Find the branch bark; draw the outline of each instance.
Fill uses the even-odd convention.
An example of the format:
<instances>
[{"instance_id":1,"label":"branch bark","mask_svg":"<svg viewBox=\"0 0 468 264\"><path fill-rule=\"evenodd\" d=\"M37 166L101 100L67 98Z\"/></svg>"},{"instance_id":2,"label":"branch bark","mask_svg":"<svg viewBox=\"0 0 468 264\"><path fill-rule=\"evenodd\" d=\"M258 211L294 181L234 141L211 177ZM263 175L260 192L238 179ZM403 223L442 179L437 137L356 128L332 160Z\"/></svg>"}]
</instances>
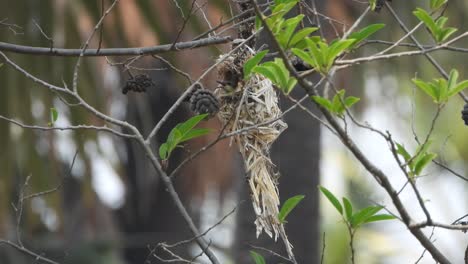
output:
<instances>
[{"instance_id":1,"label":"branch bark","mask_svg":"<svg viewBox=\"0 0 468 264\"><path fill-rule=\"evenodd\" d=\"M146 55L167 53L167 52L184 50L228 43L234 40L229 36L224 37L211 37L193 41L179 42L174 45L172 44L167 44L147 47L125 48L86 49L82 56L123 56ZM79 57L83 49L48 48L46 47L39 47L19 45L5 42L0 42L0 51L32 55L52 56L71 57Z\"/></svg>"}]
</instances>

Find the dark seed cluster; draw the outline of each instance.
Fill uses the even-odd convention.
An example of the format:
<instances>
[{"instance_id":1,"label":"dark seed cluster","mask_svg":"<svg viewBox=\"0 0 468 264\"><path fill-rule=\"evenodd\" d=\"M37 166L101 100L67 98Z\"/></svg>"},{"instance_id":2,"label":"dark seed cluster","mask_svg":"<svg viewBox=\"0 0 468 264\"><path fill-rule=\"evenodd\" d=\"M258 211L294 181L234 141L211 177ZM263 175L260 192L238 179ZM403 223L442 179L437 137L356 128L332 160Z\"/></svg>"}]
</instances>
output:
<instances>
[{"instance_id":1,"label":"dark seed cluster","mask_svg":"<svg viewBox=\"0 0 468 264\"><path fill-rule=\"evenodd\" d=\"M466 104L465 105L461 113L462 113L462 118L464 121L465 125L468 125L468 103Z\"/></svg>"},{"instance_id":2,"label":"dark seed cluster","mask_svg":"<svg viewBox=\"0 0 468 264\"><path fill-rule=\"evenodd\" d=\"M155 85L152 80L148 75L144 74L140 74L128 79L125 85L122 90L123 95L128 93L128 91L141 92L146 92L147 89L155 86Z\"/></svg>"},{"instance_id":3,"label":"dark seed cluster","mask_svg":"<svg viewBox=\"0 0 468 264\"><path fill-rule=\"evenodd\" d=\"M203 89L198 89L193 92L193 93L190 98L189 103L190 101L190 109L194 112L200 114L208 114L211 116L215 115L219 110L220 107L219 102L215 95L210 91Z\"/></svg>"},{"instance_id":4,"label":"dark seed cluster","mask_svg":"<svg viewBox=\"0 0 468 264\"><path fill-rule=\"evenodd\" d=\"M385 3L385 1L391 2L391 0L377 0L375 10L373 11L378 12L380 12Z\"/></svg>"}]
</instances>

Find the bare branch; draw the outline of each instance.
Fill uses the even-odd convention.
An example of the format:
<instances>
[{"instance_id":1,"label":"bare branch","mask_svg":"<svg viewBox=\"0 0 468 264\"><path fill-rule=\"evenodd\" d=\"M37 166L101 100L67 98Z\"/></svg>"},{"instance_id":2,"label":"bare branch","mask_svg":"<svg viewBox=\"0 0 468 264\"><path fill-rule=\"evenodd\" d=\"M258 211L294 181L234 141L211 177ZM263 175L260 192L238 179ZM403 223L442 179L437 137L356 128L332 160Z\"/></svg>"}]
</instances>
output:
<instances>
[{"instance_id":1,"label":"bare branch","mask_svg":"<svg viewBox=\"0 0 468 264\"><path fill-rule=\"evenodd\" d=\"M218 37L212 37L191 41L183 42L179 42L174 45L170 44L159 45L147 47L123 48L103 48L99 50L97 49L87 49L84 51L82 56L128 56L141 55L160 54L175 51L198 48L229 43L233 39L229 36L222 37L216 36ZM0 51L10 52L22 54L50 56L75 57L79 57L83 49L75 49L53 48L27 46L8 43L0 42Z\"/></svg>"}]
</instances>

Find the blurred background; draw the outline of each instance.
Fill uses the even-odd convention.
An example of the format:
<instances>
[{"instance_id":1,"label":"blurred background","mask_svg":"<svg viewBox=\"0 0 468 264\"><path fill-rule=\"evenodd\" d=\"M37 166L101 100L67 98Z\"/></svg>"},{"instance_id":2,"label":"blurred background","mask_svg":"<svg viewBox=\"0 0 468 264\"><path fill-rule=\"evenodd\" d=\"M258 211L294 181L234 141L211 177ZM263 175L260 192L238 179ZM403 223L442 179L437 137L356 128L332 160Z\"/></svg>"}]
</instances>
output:
<instances>
[{"instance_id":1,"label":"blurred background","mask_svg":"<svg viewBox=\"0 0 468 264\"><path fill-rule=\"evenodd\" d=\"M22 242L28 249L61 263L163 263L153 255L168 259L171 255L155 246L162 241L170 244L192 237L161 181L136 143L107 134L90 131L67 131L47 132L22 129L1 119L0 129L0 239ZM395 212L390 200L353 156L344 149L336 137L303 112L296 110L285 117L289 127L274 146L272 156L280 172L280 195L283 200L302 193L307 196L288 218L287 230L299 263L319 263L323 255L324 263L349 263L348 234L335 209L316 192L319 183L340 197L347 196L358 209L376 203L387 205L390 211ZM219 143L190 163L176 176L176 189L202 232L215 224L226 215L231 215L207 234L223 263L253 263L249 255L252 245L264 247L285 255L282 244L276 243L264 234L257 241L255 234L254 219L242 163L236 149L227 141ZM347 94L362 97L354 110L359 119L367 121L378 129L390 131L396 140L413 151L416 147L412 129L422 138L427 132L436 109L430 99L415 89L410 80L416 75L427 80L441 76L424 57L406 57L360 65L336 74L336 86L347 90ZM135 125L146 135L189 84L157 56L140 58L127 70L120 64L130 57L85 58L80 71L79 90L82 97L99 110ZM12 1L0 0L0 19L20 27L0 26L0 41L24 45L50 47L51 43L45 36L52 38L54 47L79 48L101 16L102 6L108 7L112 1L82 0ZM148 46L173 43L193 2L182 0L122 0L105 21L102 33L102 48ZM103 125L102 121L82 109L64 104L57 95L28 80L5 64L0 70L0 115L31 124L46 126L50 119L50 108L56 108L59 114L56 126L84 124ZM368 225L356 234L356 263L416 263L424 250L398 220ZM468 212L467 182L432 164L418 182L433 218L439 222L450 223ZM436 126L432 151L438 153L440 160L462 175L466 175L468 155L466 131L460 116L463 101L455 97L445 107ZM36 76L56 85L71 84L75 58L22 55L7 53L10 58ZM180 41L189 41L238 13L237 4L227 0L198 1L197 8L180 37ZM391 154L385 141L368 131L350 126L350 132L371 160L386 172L397 190L405 184L405 180ZM306 0L307 4L338 21L332 27L329 20L322 18L323 32L331 39L346 25L351 25L367 6L366 1ZM231 46L225 45L161 54L164 59L196 78ZM461 263L468 239L465 233L436 229L432 237L435 243L455 263ZM386 9L379 13L370 13L361 24L385 23L386 27L371 38L395 41L405 34ZM458 27L460 32L467 31L468 25L464 18L468 3L461 0L452 0L445 13L449 18L448 25ZM149 74L156 86L145 93L122 94L122 88L130 75ZM447 71L457 67L463 80L468 77L464 69L465 53L440 51L433 54ZM215 133L190 143L171 158L168 170L173 170L180 161L215 138ZM4 244L0 244L0 263L33 263L34 259ZM158 143L164 142L170 129L193 114L185 106L178 109L157 136ZM418 23L413 15L414 3L393 1L392 5L409 28ZM413 194L406 188L401 195L417 221L424 219ZM175 253L188 258L199 255L199 247L190 244L174 248ZM388 47L384 44L370 43L351 56L370 55ZM215 71L202 81L208 89L215 89L217 76ZM415 35L425 44L433 44L427 33L422 27ZM268 263L279 263L279 259L262 250L253 249L266 257ZM22 196L55 189L53 192L19 202ZM205 126L219 131L220 123L212 118ZM428 253L418 263L434 263ZM98 33L91 43L91 47L98 47L100 38ZM221 33L237 37L235 27ZM292 95L299 99L304 93L297 88ZM281 98L283 108L291 104L287 98ZM456 46L466 47L467 41L459 41ZM424 8L430 1L418 1ZM408 50L403 46L394 51Z\"/></svg>"}]
</instances>

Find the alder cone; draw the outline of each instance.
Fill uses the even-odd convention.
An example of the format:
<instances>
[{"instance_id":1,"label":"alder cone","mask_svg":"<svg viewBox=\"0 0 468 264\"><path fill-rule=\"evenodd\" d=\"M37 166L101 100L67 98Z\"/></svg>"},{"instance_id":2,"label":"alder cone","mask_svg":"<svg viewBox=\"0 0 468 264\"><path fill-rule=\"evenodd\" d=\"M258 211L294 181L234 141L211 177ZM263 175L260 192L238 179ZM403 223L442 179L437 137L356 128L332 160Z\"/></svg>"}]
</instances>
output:
<instances>
[{"instance_id":1,"label":"alder cone","mask_svg":"<svg viewBox=\"0 0 468 264\"><path fill-rule=\"evenodd\" d=\"M220 107L219 102L215 95L210 91L202 89L197 89L191 94L190 101L190 109L194 112L198 113L199 114L209 114L210 116L214 116L219 110Z\"/></svg>"},{"instance_id":2,"label":"alder cone","mask_svg":"<svg viewBox=\"0 0 468 264\"><path fill-rule=\"evenodd\" d=\"M462 118L464 121L465 125L468 125L468 103L466 104L465 105L461 113L462 113Z\"/></svg>"},{"instance_id":3,"label":"alder cone","mask_svg":"<svg viewBox=\"0 0 468 264\"><path fill-rule=\"evenodd\" d=\"M380 11L384 5L385 3L385 1L391 2L391 0L377 0L375 10L376 12L380 12Z\"/></svg>"},{"instance_id":4,"label":"alder cone","mask_svg":"<svg viewBox=\"0 0 468 264\"><path fill-rule=\"evenodd\" d=\"M148 75L144 74L140 74L127 80L126 85L122 88L122 93L127 95L128 91L140 92L146 92L147 89L155 86L155 85L152 80Z\"/></svg>"}]
</instances>

